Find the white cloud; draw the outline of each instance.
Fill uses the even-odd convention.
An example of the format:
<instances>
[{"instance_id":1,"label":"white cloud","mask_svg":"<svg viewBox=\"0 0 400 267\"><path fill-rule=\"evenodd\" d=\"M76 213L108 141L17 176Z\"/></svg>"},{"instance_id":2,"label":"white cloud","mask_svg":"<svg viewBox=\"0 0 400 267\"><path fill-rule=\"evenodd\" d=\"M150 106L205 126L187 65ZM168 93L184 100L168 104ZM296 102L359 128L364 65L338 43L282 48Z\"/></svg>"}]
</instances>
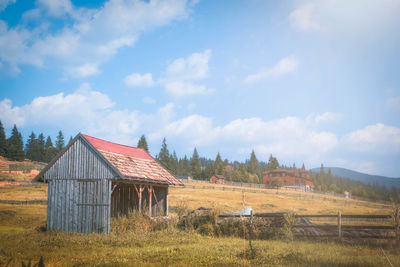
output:
<instances>
[{"instance_id":1,"label":"white cloud","mask_svg":"<svg viewBox=\"0 0 400 267\"><path fill-rule=\"evenodd\" d=\"M30 103L22 106L13 106L11 100L7 99L0 101L0 120L4 123L5 127L11 127L14 123L19 127L23 127L35 125L48 125L62 129L69 128L77 129L83 132L112 140L131 142L131 137L136 131L141 123L137 112L133 112L128 110L120 110L114 109L115 103L105 94L93 90L88 83L83 83L74 93L68 94L61 93L49 96L37 97Z\"/></svg>"},{"instance_id":2,"label":"white cloud","mask_svg":"<svg viewBox=\"0 0 400 267\"><path fill-rule=\"evenodd\" d=\"M142 86L149 87L153 85L154 83L151 73L142 74L138 73L133 73L125 77L124 81L126 85L134 87Z\"/></svg>"},{"instance_id":3,"label":"white cloud","mask_svg":"<svg viewBox=\"0 0 400 267\"><path fill-rule=\"evenodd\" d=\"M214 126L211 118L206 117L196 114L170 122L167 124L156 133L152 135L158 138L165 136L168 138L174 138L188 142L193 146L207 146L233 144L237 147L241 147L240 152L246 151L246 153L254 148L256 152L262 155L268 155L272 153L279 156L288 156L317 157L334 149L338 144L338 139L334 133L323 131L317 131L313 129L314 125L310 125L307 120L295 117L288 117L275 120L267 121L257 118L236 119L224 125L218 126Z\"/></svg>"},{"instance_id":4,"label":"white cloud","mask_svg":"<svg viewBox=\"0 0 400 267\"><path fill-rule=\"evenodd\" d=\"M48 12L48 14L55 17L59 17L69 13L73 12L73 8L72 4L70 0L37 0L37 4Z\"/></svg>"},{"instance_id":5,"label":"white cloud","mask_svg":"<svg viewBox=\"0 0 400 267\"><path fill-rule=\"evenodd\" d=\"M312 30L320 30L321 26L317 20L316 20L314 12L315 8L313 4L311 3L307 3L300 6L293 11L289 16L290 21L292 26L298 29L307 31Z\"/></svg>"},{"instance_id":6,"label":"white cloud","mask_svg":"<svg viewBox=\"0 0 400 267\"><path fill-rule=\"evenodd\" d=\"M181 82L177 81L175 82L169 82L165 84L165 87L166 91L176 96L192 95L197 94L207 94L212 93L215 91L212 89L207 88L203 85L196 85L189 82Z\"/></svg>"},{"instance_id":7,"label":"white cloud","mask_svg":"<svg viewBox=\"0 0 400 267\"><path fill-rule=\"evenodd\" d=\"M22 18L31 19L68 16L71 23L66 22L64 27L54 32L48 31L53 21L49 19L35 28L31 29L22 24L8 28L5 22L0 21L0 60L15 73L19 71L18 65L30 65L41 66L51 59L55 59L68 70L96 62L97 66L104 62L117 53L120 48L133 45L141 33L149 29L167 24L173 20L183 18L187 15L188 6L185 0L147 1L131 1L109 0L101 7L97 9L77 8L67 0L54 1L46 0L39 0L36 8L28 11Z\"/></svg>"},{"instance_id":8,"label":"white cloud","mask_svg":"<svg viewBox=\"0 0 400 267\"><path fill-rule=\"evenodd\" d=\"M311 119L315 121L315 123L331 122L339 120L342 116L341 114L332 112L326 112L324 113L319 115L313 116L315 115L309 116L309 119Z\"/></svg>"},{"instance_id":9,"label":"white cloud","mask_svg":"<svg viewBox=\"0 0 400 267\"><path fill-rule=\"evenodd\" d=\"M171 94L176 96L180 96L200 94L206 94L213 93L214 89L208 88L204 85L195 84L194 81L200 80L206 78L208 74L209 66L209 62L211 55L211 50L206 50L202 53L194 53L186 58L179 58L175 60L167 66L166 75L162 82L167 92Z\"/></svg>"},{"instance_id":10,"label":"white cloud","mask_svg":"<svg viewBox=\"0 0 400 267\"><path fill-rule=\"evenodd\" d=\"M67 70L66 74L67 76L71 76L77 78L83 78L89 76L95 75L100 73L100 71L98 69L98 64L88 63L80 66L72 67L71 67Z\"/></svg>"},{"instance_id":11,"label":"white cloud","mask_svg":"<svg viewBox=\"0 0 400 267\"><path fill-rule=\"evenodd\" d=\"M345 1L343 0L337 1L302 0L297 3L294 9L289 15L289 20L292 27L301 31L322 31L326 33L332 34L342 42L344 38L354 38L365 41L375 39L382 34L388 37L393 34L394 27L400 23L400 18L398 15L400 11L400 1L396 0L366 1Z\"/></svg>"},{"instance_id":12,"label":"white cloud","mask_svg":"<svg viewBox=\"0 0 400 267\"><path fill-rule=\"evenodd\" d=\"M289 57L282 58L277 64L272 67L269 68L265 68L254 74L251 74L246 77L245 80L246 83L250 83L257 82L264 79L269 78L277 78L284 75L291 73L297 70L299 63L298 59L297 58L293 56L289 56Z\"/></svg>"},{"instance_id":13,"label":"white cloud","mask_svg":"<svg viewBox=\"0 0 400 267\"><path fill-rule=\"evenodd\" d=\"M208 65L210 58L211 54L211 50L207 50L202 53L194 53L187 58L180 58L175 60L170 64L168 65L167 70L167 75L168 79L177 80L194 80L201 79L206 77L208 73Z\"/></svg>"},{"instance_id":14,"label":"white cloud","mask_svg":"<svg viewBox=\"0 0 400 267\"><path fill-rule=\"evenodd\" d=\"M388 106L389 106L396 109L400 109L400 97L396 96L394 96L389 98L388 98L387 102Z\"/></svg>"},{"instance_id":15,"label":"white cloud","mask_svg":"<svg viewBox=\"0 0 400 267\"><path fill-rule=\"evenodd\" d=\"M143 100L144 103L149 104L156 104L156 100L150 97L144 97Z\"/></svg>"},{"instance_id":16,"label":"white cloud","mask_svg":"<svg viewBox=\"0 0 400 267\"><path fill-rule=\"evenodd\" d=\"M344 145L343 147L352 151L361 152L367 152L379 154L385 154L400 153L400 128L395 127L391 126L387 126L379 122L378 124L366 126L365 128L352 132L344 136L341 141Z\"/></svg>"},{"instance_id":17,"label":"white cloud","mask_svg":"<svg viewBox=\"0 0 400 267\"><path fill-rule=\"evenodd\" d=\"M16 0L0 0L0 12L2 12L7 6L16 2Z\"/></svg>"}]
</instances>

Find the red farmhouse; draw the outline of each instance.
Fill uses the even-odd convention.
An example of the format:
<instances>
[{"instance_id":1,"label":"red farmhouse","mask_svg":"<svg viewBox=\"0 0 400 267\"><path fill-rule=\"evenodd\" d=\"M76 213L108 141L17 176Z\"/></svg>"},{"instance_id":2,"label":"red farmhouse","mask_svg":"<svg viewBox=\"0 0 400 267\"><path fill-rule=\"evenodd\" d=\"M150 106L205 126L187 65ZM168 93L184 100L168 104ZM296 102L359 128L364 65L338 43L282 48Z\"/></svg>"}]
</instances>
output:
<instances>
[{"instance_id":1,"label":"red farmhouse","mask_svg":"<svg viewBox=\"0 0 400 267\"><path fill-rule=\"evenodd\" d=\"M215 183L224 184L225 180L225 177L221 175L214 175L210 178L210 182L213 183Z\"/></svg>"},{"instance_id":2,"label":"red farmhouse","mask_svg":"<svg viewBox=\"0 0 400 267\"><path fill-rule=\"evenodd\" d=\"M264 172L263 177L263 184L270 186L277 186L277 185L285 187L302 188L306 189L310 189L314 186L312 182L309 178L309 174L305 169L304 164L301 169L284 169L278 168L274 170L270 171Z\"/></svg>"}]
</instances>

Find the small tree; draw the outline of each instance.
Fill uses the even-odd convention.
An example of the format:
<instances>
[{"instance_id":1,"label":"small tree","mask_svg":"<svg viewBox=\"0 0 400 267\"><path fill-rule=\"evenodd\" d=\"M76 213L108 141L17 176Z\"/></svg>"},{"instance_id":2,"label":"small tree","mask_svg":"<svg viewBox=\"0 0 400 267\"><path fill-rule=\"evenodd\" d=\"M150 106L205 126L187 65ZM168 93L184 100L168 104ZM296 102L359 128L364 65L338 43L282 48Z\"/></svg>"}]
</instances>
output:
<instances>
[{"instance_id":1,"label":"small tree","mask_svg":"<svg viewBox=\"0 0 400 267\"><path fill-rule=\"evenodd\" d=\"M220 154L218 153L215 160L214 169L214 174L220 175L223 174L223 169L224 167Z\"/></svg>"},{"instance_id":2,"label":"small tree","mask_svg":"<svg viewBox=\"0 0 400 267\"><path fill-rule=\"evenodd\" d=\"M7 144L5 133L1 120L0 123L0 156L6 157L4 156L6 156Z\"/></svg>"},{"instance_id":3,"label":"small tree","mask_svg":"<svg viewBox=\"0 0 400 267\"><path fill-rule=\"evenodd\" d=\"M36 143L36 136L34 132L32 132L28 139L26 144L25 147L25 154L27 158L32 160L33 158L34 150Z\"/></svg>"},{"instance_id":4,"label":"small tree","mask_svg":"<svg viewBox=\"0 0 400 267\"><path fill-rule=\"evenodd\" d=\"M278 188L282 187L283 185L282 181L279 179L274 179L271 183L272 186Z\"/></svg>"},{"instance_id":5,"label":"small tree","mask_svg":"<svg viewBox=\"0 0 400 267\"><path fill-rule=\"evenodd\" d=\"M45 149L49 147L53 147L53 143L50 136L48 136L45 143Z\"/></svg>"},{"instance_id":6,"label":"small tree","mask_svg":"<svg viewBox=\"0 0 400 267\"><path fill-rule=\"evenodd\" d=\"M52 141L50 136L48 136L46 140L45 147L44 162L49 162L57 155L58 151L53 145Z\"/></svg>"},{"instance_id":7,"label":"small tree","mask_svg":"<svg viewBox=\"0 0 400 267\"><path fill-rule=\"evenodd\" d=\"M193 154L191 160L191 170L193 177L198 178L200 178L201 172L201 165L198 153L196 148L194 148Z\"/></svg>"},{"instance_id":8,"label":"small tree","mask_svg":"<svg viewBox=\"0 0 400 267\"><path fill-rule=\"evenodd\" d=\"M12 160L23 161L25 157L25 155L23 149L23 141L22 136L19 132L15 124L12 130L12 133L9 139L7 139L7 157Z\"/></svg>"},{"instance_id":9,"label":"small tree","mask_svg":"<svg viewBox=\"0 0 400 267\"><path fill-rule=\"evenodd\" d=\"M60 130L56 139L56 148L59 152L60 151L64 148L65 145L64 138L62 131Z\"/></svg>"},{"instance_id":10,"label":"small tree","mask_svg":"<svg viewBox=\"0 0 400 267\"><path fill-rule=\"evenodd\" d=\"M170 170L170 155L169 151L167 147L166 140L166 138L164 138L162 142L162 146L158 155L157 158L162 165L166 167L166 168Z\"/></svg>"},{"instance_id":11,"label":"small tree","mask_svg":"<svg viewBox=\"0 0 400 267\"><path fill-rule=\"evenodd\" d=\"M38 157L34 160L40 161L44 161L45 153L45 142L43 133L42 133L40 134L39 135L37 141L38 153Z\"/></svg>"},{"instance_id":12,"label":"small tree","mask_svg":"<svg viewBox=\"0 0 400 267\"><path fill-rule=\"evenodd\" d=\"M254 174L258 177L257 178L255 181L257 183L262 182L262 179L260 179L261 175L260 166L257 158L255 154L254 150L252 150L249 163L248 164L248 169L249 173Z\"/></svg>"},{"instance_id":13,"label":"small tree","mask_svg":"<svg viewBox=\"0 0 400 267\"><path fill-rule=\"evenodd\" d=\"M269 158L269 160L267 166L267 170L270 171L275 169L279 167L279 163L277 159L276 158L272 156L272 153Z\"/></svg>"},{"instance_id":14,"label":"small tree","mask_svg":"<svg viewBox=\"0 0 400 267\"><path fill-rule=\"evenodd\" d=\"M149 152L148 146L144 133L140 138L137 145L138 148L141 148L147 152Z\"/></svg>"}]
</instances>

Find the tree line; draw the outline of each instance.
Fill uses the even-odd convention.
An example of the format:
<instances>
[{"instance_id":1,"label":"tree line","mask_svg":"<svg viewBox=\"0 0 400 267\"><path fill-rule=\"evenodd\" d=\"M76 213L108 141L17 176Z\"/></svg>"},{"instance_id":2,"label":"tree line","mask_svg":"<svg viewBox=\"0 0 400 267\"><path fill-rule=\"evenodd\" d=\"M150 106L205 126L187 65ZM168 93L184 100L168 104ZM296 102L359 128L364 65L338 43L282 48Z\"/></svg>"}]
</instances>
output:
<instances>
[{"instance_id":1,"label":"tree line","mask_svg":"<svg viewBox=\"0 0 400 267\"><path fill-rule=\"evenodd\" d=\"M213 175L223 175L229 181L251 183L263 183L262 177L264 172L278 168L287 169L296 169L295 163L291 167L284 165L280 165L276 157L270 156L268 162L259 161L256 156L254 151L252 151L249 158L244 162L223 160L218 152L214 160L199 156L197 149L195 147L191 157L189 159L186 155L182 158L178 158L175 151L170 153L164 137L159 154L155 158L174 175L183 176L190 176L196 179L203 180L207 180ZM342 194L346 191L351 193L352 195L376 200L392 201L398 203L400 202L400 190L395 187L388 189L384 186L376 184L367 184L360 181L355 181L348 178L333 176L329 168L325 173L325 168L321 164L320 172L316 173L309 171L309 179L313 182L315 190L325 192L333 192ZM138 143L138 147L145 149L148 153L148 146L144 135L143 134ZM275 186L279 187L284 185L278 182Z\"/></svg>"},{"instance_id":2,"label":"tree line","mask_svg":"<svg viewBox=\"0 0 400 267\"><path fill-rule=\"evenodd\" d=\"M6 135L1 120L0 123L0 155L9 159L17 161L22 161L26 158L34 161L45 162L49 162L65 147L65 143L64 138L62 131L59 132L56 138L55 144L54 145L50 136L45 139L44 133L40 133L37 137L33 131L24 146L22 135L17 129L16 125L12 128L10 137L6 139ZM71 137L70 141L73 139Z\"/></svg>"},{"instance_id":3,"label":"tree line","mask_svg":"<svg viewBox=\"0 0 400 267\"><path fill-rule=\"evenodd\" d=\"M175 175L180 176L190 176L195 179L204 180L208 180L213 175L222 175L229 181L252 183L262 183L262 173L279 167L279 163L277 159L271 155L270 156L268 162L259 161L256 156L254 151L251 152L249 159L244 162L235 161L231 162L226 159L222 159L219 153L217 153L215 160L199 156L196 146L190 158L186 155L179 159L175 151L171 153L169 149L165 137L162 142L160 151L155 158L166 168ZM148 147L146 139L144 135L142 135L137 145L138 147L142 148L148 152Z\"/></svg>"},{"instance_id":4,"label":"tree line","mask_svg":"<svg viewBox=\"0 0 400 267\"><path fill-rule=\"evenodd\" d=\"M190 176L196 179L203 180L207 180L213 175L222 175L229 181L251 183L263 183L263 173L277 168L290 169L296 168L295 164L291 167L280 165L276 157L270 155L267 162L259 161L254 151L251 152L249 158L243 162L223 160L218 152L215 159L210 159L205 157L201 157L195 147L191 156L185 155L179 159L175 151L171 153L164 138L162 142L160 151L155 157L161 164L173 174L177 176ZM25 145L21 134L15 124L8 139L5 134L1 120L0 123L0 155L11 160L22 161L27 158L33 161L50 162L65 146L64 135L60 129L54 144L50 136L45 137L42 132L38 136L32 131ZM356 181L341 177L333 176L329 168L326 173L322 164L319 173L309 172L309 178L314 183L315 190L327 192L343 193L347 191L356 196L378 200L382 200L400 202L400 190L394 187L389 190L385 187L377 184L366 184L360 181ZM139 139L137 146L149 152L149 148L144 134ZM71 136L69 142L73 141Z\"/></svg>"},{"instance_id":5,"label":"tree line","mask_svg":"<svg viewBox=\"0 0 400 267\"><path fill-rule=\"evenodd\" d=\"M346 191L350 193L355 196L366 198L374 200L380 200L389 201L393 202L398 203L400 202L400 190L394 186L390 189L377 183L367 184L363 182L359 181L352 180L348 178L335 176L332 175L331 169L328 168L327 173L323 165L321 163L320 171L316 173L310 171L309 174L312 181L314 185L315 190L326 192L333 192L342 194Z\"/></svg>"}]
</instances>

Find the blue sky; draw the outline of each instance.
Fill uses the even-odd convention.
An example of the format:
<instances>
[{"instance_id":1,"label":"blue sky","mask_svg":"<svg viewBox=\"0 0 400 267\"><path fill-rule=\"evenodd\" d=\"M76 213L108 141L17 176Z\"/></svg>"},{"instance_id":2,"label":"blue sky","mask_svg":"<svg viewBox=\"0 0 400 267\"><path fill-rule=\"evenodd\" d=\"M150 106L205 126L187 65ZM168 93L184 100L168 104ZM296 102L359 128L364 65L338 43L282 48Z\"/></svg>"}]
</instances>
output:
<instances>
[{"instance_id":1,"label":"blue sky","mask_svg":"<svg viewBox=\"0 0 400 267\"><path fill-rule=\"evenodd\" d=\"M190 155L196 145L200 155L212 158L218 153L231 160L246 160L253 148L259 159L266 161L271 153L286 165L305 163L306 167L339 166L369 173L400 177L400 0L364 1L185 1L181 0L141 1L0 0L0 118L9 134L14 122L26 138L32 130L55 137L60 128L68 138L80 132L121 143L135 145L141 134L146 134L153 156L159 151L162 138L166 137L170 150L175 149L179 156Z\"/></svg>"}]
</instances>

